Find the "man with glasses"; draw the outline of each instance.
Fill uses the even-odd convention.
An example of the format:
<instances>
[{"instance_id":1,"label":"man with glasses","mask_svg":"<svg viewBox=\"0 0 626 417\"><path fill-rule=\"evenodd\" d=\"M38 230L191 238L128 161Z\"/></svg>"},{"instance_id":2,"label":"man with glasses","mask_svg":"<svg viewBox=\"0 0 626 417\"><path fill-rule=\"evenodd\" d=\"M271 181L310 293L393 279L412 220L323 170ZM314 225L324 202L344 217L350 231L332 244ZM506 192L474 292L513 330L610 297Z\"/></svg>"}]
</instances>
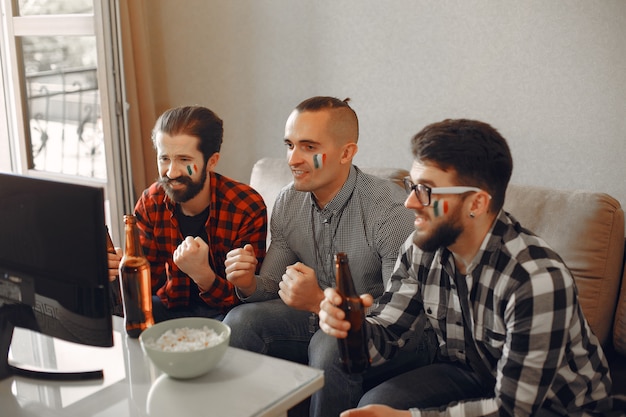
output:
<instances>
[{"instance_id":1,"label":"man with glasses","mask_svg":"<svg viewBox=\"0 0 626 417\"><path fill-rule=\"evenodd\" d=\"M578 300L573 277L558 255L540 238L527 231L509 214L502 210L506 190L512 171L512 160L506 140L488 124L469 120L446 120L426 127L412 139L413 164L410 178L404 179L408 195L404 205L415 212L414 231L402 248L395 269L379 302L367 318L370 352L377 363L393 358L400 346L430 328L436 332L439 348L435 362L395 377L372 389L363 396L358 408L342 413L341 417L410 416L457 415L462 416L565 416L600 415L612 409L611 381L604 353L585 318ZM320 307L320 329L336 337L345 337L349 325L338 306L342 298L332 289L327 289ZM363 295L365 306L372 306L372 297Z\"/></svg>"}]
</instances>

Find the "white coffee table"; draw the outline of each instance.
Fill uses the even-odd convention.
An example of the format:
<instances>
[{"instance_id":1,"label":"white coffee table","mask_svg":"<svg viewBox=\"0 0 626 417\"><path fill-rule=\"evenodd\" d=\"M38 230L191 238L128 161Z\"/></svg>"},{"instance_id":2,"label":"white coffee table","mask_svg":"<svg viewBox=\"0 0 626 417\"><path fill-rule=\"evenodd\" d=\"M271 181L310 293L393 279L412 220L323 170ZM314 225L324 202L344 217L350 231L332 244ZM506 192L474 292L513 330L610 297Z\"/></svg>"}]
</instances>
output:
<instances>
[{"instance_id":1,"label":"white coffee table","mask_svg":"<svg viewBox=\"0 0 626 417\"><path fill-rule=\"evenodd\" d=\"M129 417L143 416L158 417L213 416L220 417L287 416L287 411L323 386L323 371L306 366L229 347L224 358L214 370L204 376L190 380L174 380L158 371L143 353L137 339L128 338L122 330L122 320L114 316L114 348L98 348L82 346L47 337L27 330L15 329L12 345L12 359L20 363L68 371L104 369L104 379L91 382L49 382L19 377L13 377L0 381L0 409L3 415L15 417L48 415L57 416Z\"/></svg>"}]
</instances>

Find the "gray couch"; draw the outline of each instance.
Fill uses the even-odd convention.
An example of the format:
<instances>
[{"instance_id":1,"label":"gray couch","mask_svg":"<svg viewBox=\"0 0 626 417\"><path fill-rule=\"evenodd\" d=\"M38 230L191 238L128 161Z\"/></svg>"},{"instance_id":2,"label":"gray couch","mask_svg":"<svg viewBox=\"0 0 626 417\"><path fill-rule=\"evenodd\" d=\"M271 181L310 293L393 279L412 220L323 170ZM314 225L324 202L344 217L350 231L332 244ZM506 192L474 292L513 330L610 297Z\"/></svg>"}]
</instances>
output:
<instances>
[{"instance_id":1,"label":"gray couch","mask_svg":"<svg viewBox=\"0 0 626 417\"><path fill-rule=\"evenodd\" d=\"M606 194L583 191L568 191L540 187L511 184L508 190L504 208L514 215L522 225L543 238L559 253L573 273L577 284L581 305L592 329L607 351L613 376L616 392L626 393L626 305L625 234L624 213L618 201ZM279 190L292 180L291 173L284 158L263 158L254 165L249 184L261 193L268 207L268 217ZM403 168L361 167L363 171L389 179L401 186L401 179L409 173Z\"/></svg>"}]
</instances>

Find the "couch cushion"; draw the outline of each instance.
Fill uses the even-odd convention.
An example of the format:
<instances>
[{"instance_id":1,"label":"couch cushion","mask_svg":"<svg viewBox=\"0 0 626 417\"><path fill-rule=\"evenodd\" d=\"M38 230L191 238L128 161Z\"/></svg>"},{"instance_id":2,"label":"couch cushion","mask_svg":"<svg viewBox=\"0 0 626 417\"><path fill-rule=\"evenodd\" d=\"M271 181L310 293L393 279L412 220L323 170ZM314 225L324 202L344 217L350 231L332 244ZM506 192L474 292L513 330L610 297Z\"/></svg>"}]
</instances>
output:
<instances>
[{"instance_id":1,"label":"couch cushion","mask_svg":"<svg viewBox=\"0 0 626 417\"><path fill-rule=\"evenodd\" d=\"M508 190L504 207L525 227L544 239L562 258L572 272L578 288L579 298L585 315L592 329L603 345L609 341L621 278L624 252L624 213L618 201L606 194L583 191L566 191L533 186L510 185Z\"/></svg>"},{"instance_id":2,"label":"couch cushion","mask_svg":"<svg viewBox=\"0 0 626 417\"><path fill-rule=\"evenodd\" d=\"M279 158L262 158L255 163L251 171L250 184L256 191L260 193L264 200L267 207L267 213L268 219L270 219L274 203L279 192L282 188L292 180L292 175L285 159Z\"/></svg>"}]
</instances>

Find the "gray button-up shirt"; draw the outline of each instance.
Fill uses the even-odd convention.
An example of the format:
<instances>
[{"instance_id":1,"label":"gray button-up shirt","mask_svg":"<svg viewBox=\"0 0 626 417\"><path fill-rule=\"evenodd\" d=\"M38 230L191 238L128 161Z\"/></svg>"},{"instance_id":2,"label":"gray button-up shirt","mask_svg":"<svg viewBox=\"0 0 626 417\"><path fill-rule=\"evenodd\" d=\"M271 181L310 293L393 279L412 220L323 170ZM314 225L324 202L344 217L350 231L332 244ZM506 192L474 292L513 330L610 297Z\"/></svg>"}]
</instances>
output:
<instances>
[{"instance_id":1,"label":"gray button-up shirt","mask_svg":"<svg viewBox=\"0 0 626 417\"><path fill-rule=\"evenodd\" d=\"M317 206L311 193L294 190L293 182L282 189L275 202L271 219L271 243L257 279L257 291L242 301L250 302L278 298L279 284L287 266L300 262L314 269L321 289L335 286L334 254L338 252L347 253L353 278L357 291L361 294L368 293L377 298L382 294L386 282L392 274L401 245L414 229L414 213L402 206L407 194L403 189L390 181L366 174L353 165L347 180L338 194L322 210Z\"/></svg>"}]
</instances>

